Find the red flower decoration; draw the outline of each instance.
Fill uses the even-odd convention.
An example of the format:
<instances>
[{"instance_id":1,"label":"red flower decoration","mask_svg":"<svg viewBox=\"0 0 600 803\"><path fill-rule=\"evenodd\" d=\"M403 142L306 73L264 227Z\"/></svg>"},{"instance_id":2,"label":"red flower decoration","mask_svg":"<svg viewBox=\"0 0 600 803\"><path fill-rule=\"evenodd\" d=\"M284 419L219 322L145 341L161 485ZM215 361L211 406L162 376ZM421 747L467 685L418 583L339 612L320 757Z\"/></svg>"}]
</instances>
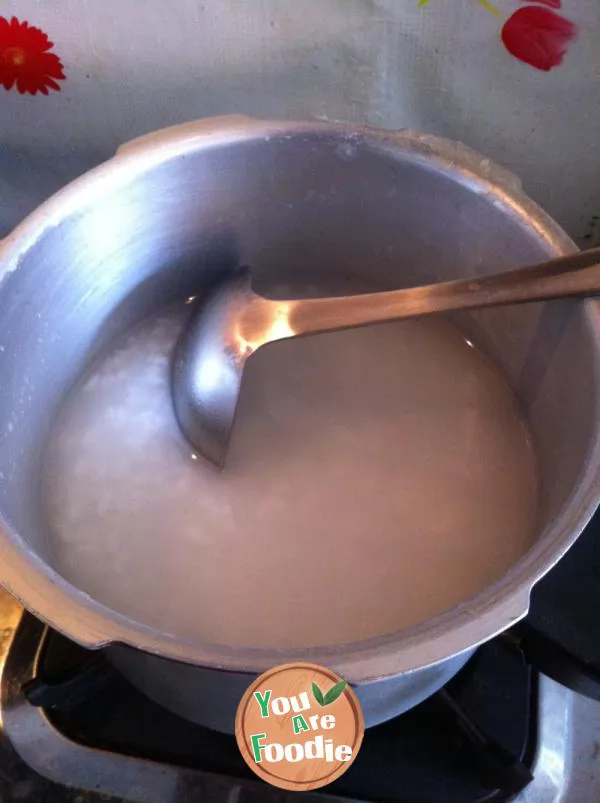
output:
<instances>
[{"instance_id":1,"label":"red flower decoration","mask_svg":"<svg viewBox=\"0 0 600 803\"><path fill-rule=\"evenodd\" d=\"M570 44L577 36L578 30L576 25L550 9L543 7L527 6L516 11L504 25L501 36L506 49L516 58L542 71L548 71L561 64Z\"/></svg>"},{"instance_id":2,"label":"red flower decoration","mask_svg":"<svg viewBox=\"0 0 600 803\"><path fill-rule=\"evenodd\" d=\"M548 6L548 7L556 9L562 9L562 0L533 0L539 4ZM521 2L528 2L531 0L521 0Z\"/></svg>"},{"instance_id":3,"label":"red flower decoration","mask_svg":"<svg viewBox=\"0 0 600 803\"><path fill-rule=\"evenodd\" d=\"M65 79L62 63L56 54L47 52L55 46L43 31L13 17L10 22L5 17L0 17L0 84L8 91L16 84L17 91L22 94L28 93L34 95L39 92L48 95L48 89L60 91L61 87L56 81Z\"/></svg>"}]
</instances>

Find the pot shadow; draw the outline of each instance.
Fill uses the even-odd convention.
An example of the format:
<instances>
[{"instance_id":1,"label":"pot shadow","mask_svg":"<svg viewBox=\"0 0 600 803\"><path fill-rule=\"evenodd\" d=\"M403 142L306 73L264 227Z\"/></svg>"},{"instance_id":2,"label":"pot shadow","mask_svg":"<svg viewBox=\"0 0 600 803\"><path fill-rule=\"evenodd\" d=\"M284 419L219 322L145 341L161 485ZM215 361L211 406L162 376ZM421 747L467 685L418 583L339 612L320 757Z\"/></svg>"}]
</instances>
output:
<instances>
[{"instance_id":1,"label":"pot shadow","mask_svg":"<svg viewBox=\"0 0 600 803\"><path fill-rule=\"evenodd\" d=\"M542 307L530 342L523 361L522 366L515 384L515 391L520 399L526 404L531 405L535 403L544 384L545 380L568 330L578 314L578 302L570 300L557 304L547 304Z\"/></svg>"},{"instance_id":2,"label":"pot shadow","mask_svg":"<svg viewBox=\"0 0 600 803\"><path fill-rule=\"evenodd\" d=\"M234 231L223 228L204 238L191 252L170 263L166 261L123 298L107 316L97 330L86 356L87 363L117 338L149 316L185 299L204 295L219 282L239 269L241 257L240 245Z\"/></svg>"},{"instance_id":3,"label":"pot shadow","mask_svg":"<svg viewBox=\"0 0 600 803\"><path fill-rule=\"evenodd\" d=\"M580 313L578 300L566 299L550 303L525 305L529 307L537 307L537 313L532 316L530 324L523 316L525 312L523 308L501 308L473 313L459 313L452 316L458 326L509 380L512 389L522 406L527 409L535 404L546 385L549 374L555 369L558 357ZM513 343L516 331L526 344L512 364L508 363L507 355L514 349Z\"/></svg>"}]
</instances>

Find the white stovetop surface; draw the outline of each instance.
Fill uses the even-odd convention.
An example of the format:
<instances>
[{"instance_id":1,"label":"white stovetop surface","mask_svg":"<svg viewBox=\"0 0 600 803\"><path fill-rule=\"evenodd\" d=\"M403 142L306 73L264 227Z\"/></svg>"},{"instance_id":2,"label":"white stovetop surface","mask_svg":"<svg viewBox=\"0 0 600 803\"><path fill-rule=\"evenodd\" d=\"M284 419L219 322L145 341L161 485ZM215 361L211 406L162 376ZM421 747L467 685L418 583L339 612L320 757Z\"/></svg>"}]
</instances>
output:
<instances>
[{"instance_id":1,"label":"white stovetop surface","mask_svg":"<svg viewBox=\"0 0 600 803\"><path fill-rule=\"evenodd\" d=\"M543 675L540 679L540 696L538 718L538 738L537 751L533 768L534 780L516 799L514 803L596 803L600 798L600 703L575 694Z\"/></svg>"},{"instance_id":2,"label":"white stovetop surface","mask_svg":"<svg viewBox=\"0 0 600 803\"><path fill-rule=\"evenodd\" d=\"M568 769L568 779L563 796L556 800L566 803L593 803L600 800L600 702L591 701L579 696L574 696L572 711L572 735L571 763Z\"/></svg>"}]
</instances>

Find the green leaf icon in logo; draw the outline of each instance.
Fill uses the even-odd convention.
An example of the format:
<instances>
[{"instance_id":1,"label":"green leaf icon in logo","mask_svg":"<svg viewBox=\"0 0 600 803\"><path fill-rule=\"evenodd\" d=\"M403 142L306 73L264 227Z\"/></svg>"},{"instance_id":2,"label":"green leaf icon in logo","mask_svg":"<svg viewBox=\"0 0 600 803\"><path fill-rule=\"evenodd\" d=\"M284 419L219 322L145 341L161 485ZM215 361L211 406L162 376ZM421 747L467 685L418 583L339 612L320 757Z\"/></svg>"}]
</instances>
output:
<instances>
[{"instance_id":1,"label":"green leaf icon in logo","mask_svg":"<svg viewBox=\"0 0 600 803\"><path fill-rule=\"evenodd\" d=\"M312 686L313 696L319 705L324 706L325 704L323 695L318 685L313 681Z\"/></svg>"},{"instance_id":2,"label":"green leaf icon in logo","mask_svg":"<svg viewBox=\"0 0 600 803\"><path fill-rule=\"evenodd\" d=\"M313 682L312 685L313 696L319 705L326 706L332 703L339 698L339 697L343 692L346 686L346 680L341 680L329 689L329 691L324 695L317 684Z\"/></svg>"},{"instance_id":3,"label":"green leaf icon in logo","mask_svg":"<svg viewBox=\"0 0 600 803\"><path fill-rule=\"evenodd\" d=\"M346 686L346 680L341 680L332 687L326 694L324 700L324 706L328 705L334 702L343 692Z\"/></svg>"}]
</instances>

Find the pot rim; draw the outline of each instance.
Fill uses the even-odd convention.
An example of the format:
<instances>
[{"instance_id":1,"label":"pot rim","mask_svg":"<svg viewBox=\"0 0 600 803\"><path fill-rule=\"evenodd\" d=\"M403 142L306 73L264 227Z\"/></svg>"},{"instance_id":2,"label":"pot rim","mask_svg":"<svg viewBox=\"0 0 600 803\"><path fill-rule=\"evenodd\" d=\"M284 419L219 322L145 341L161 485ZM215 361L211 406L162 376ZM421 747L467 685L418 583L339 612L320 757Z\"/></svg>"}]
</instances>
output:
<instances>
[{"instance_id":1,"label":"pot rim","mask_svg":"<svg viewBox=\"0 0 600 803\"><path fill-rule=\"evenodd\" d=\"M600 426L578 487L554 522L544 529L530 551L498 581L459 606L414 627L364 641L330 647L279 650L192 642L139 623L99 602L75 586L46 564L0 514L0 553L3 567L0 582L30 611L69 638L91 649L118 643L181 662L237 672L261 672L274 665L302 658L330 667L355 684L418 670L462 653L497 635L527 614L531 589L557 562L578 537L596 508L600 483ZM577 248L560 226L522 192L518 179L469 148L449 140L409 130L389 131L343 123L315 122L269 122L236 116L201 120L151 133L121 147L114 157L69 184L27 217L0 245L0 295L5 276L19 269L22 255L49 230L88 203L156 165L202 149L247 140L334 134L347 146L366 141L372 147L393 151L407 159L427 164L483 195L516 219L525 229L534 229L550 257L572 252ZM581 304L587 333L600 355L600 302L588 300ZM600 421L600 405L596 399L596 419Z\"/></svg>"}]
</instances>

